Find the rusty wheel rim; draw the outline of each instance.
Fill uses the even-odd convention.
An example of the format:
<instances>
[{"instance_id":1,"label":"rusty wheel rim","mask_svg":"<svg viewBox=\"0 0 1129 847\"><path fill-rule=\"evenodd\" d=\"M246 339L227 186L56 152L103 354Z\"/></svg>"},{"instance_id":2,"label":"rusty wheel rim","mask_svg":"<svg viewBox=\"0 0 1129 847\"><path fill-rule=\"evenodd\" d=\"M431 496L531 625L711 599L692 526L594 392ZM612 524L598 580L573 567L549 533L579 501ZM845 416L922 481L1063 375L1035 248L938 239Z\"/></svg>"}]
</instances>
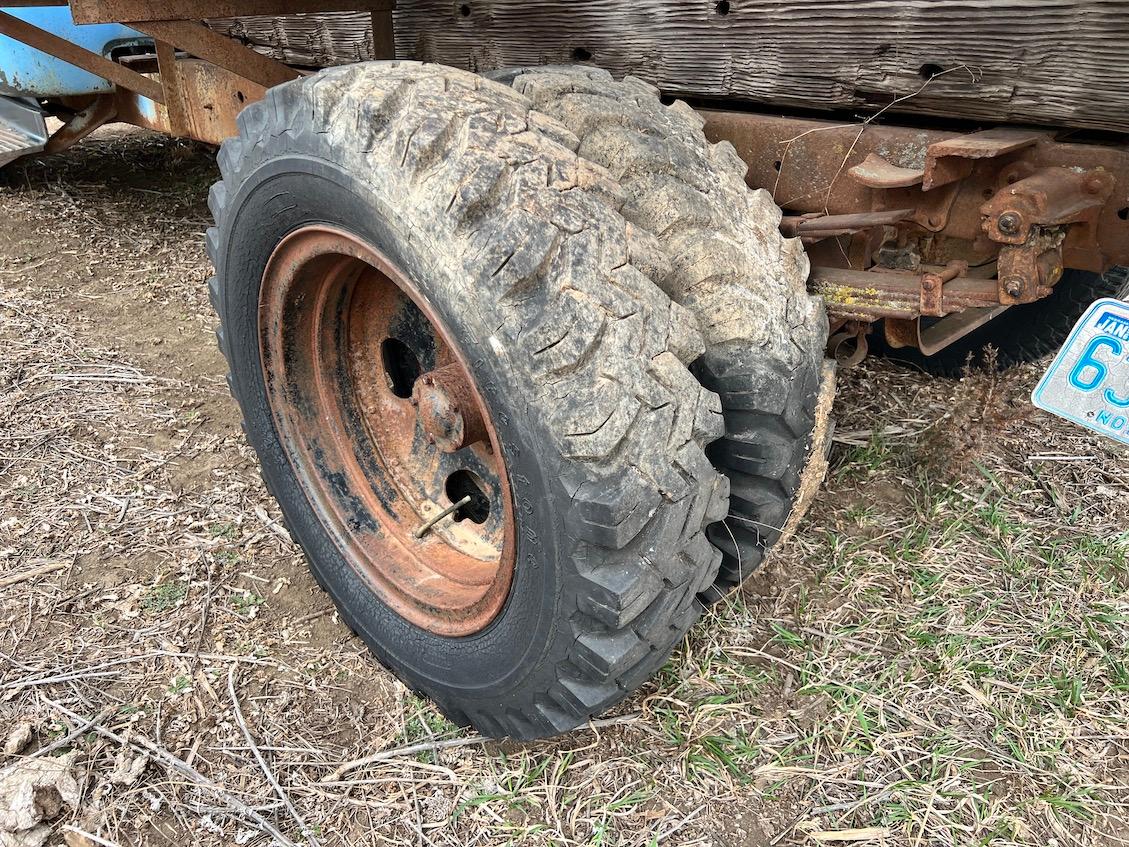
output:
<instances>
[{"instance_id":1,"label":"rusty wheel rim","mask_svg":"<svg viewBox=\"0 0 1129 847\"><path fill-rule=\"evenodd\" d=\"M509 593L514 563L514 522L509 482L495 427L465 360L448 329L414 285L386 256L349 233L327 226L310 226L291 233L276 248L263 275L259 303L259 338L266 389L279 439L305 496L346 561L384 603L413 624L443 636L466 636L482 630L498 615Z\"/></svg>"}]
</instances>

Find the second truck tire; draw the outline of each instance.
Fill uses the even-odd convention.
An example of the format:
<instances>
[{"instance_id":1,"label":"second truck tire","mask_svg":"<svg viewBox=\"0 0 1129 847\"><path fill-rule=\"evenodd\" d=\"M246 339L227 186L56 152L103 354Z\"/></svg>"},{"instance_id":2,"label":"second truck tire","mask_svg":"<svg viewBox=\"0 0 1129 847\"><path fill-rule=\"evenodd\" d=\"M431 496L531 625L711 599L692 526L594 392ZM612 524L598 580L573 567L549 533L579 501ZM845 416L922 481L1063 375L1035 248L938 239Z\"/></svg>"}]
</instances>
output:
<instances>
[{"instance_id":1,"label":"second truck tire","mask_svg":"<svg viewBox=\"0 0 1129 847\"><path fill-rule=\"evenodd\" d=\"M813 446L827 334L827 318L821 302L807 293L808 261L799 239L785 239L779 232L781 213L768 192L746 187L747 166L728 142L710 144L703 133L704 119L681 100L665 107L655 87L631 76L619 81L603 70L583 65L509 70L495 74L576 134L568 143L583 157L607 168L628 195L621 212L627 220L653 236L656 250L646 250L647 240L640 239L636 259L674 300L695 314L707 346L693 370L704 386L720 395L725 417L725 435L708 449L709 457L731 483L730 515L708 528L711 542L724 553L718 578L702 598L710 602L723 596L750 576L789 522Z\"/></svg>"}]
</instances>

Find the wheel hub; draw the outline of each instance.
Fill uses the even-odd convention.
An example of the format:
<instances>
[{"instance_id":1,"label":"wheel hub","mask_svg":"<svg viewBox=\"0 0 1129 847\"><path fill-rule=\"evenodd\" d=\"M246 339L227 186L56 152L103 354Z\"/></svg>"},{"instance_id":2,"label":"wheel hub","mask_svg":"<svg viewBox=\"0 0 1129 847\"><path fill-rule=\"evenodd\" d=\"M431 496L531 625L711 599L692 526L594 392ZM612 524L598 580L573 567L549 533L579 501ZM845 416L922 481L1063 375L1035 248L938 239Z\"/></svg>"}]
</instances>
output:
<instances>
[{"instance_id":1,"label":"wheel hub","mask_svg":"<svg viewBox=\"0 0 1129 847\"><path fill-rule=\"evenodd\" d=\"M490 413L452 334L411 280L382 254L351 234L325 226L311 226L292 233L280 243L267 265L260 291L260 345L265 383L280 441L303 491L344 558L381 600L410 622L440 635L459 636L481 631L503 607L512 580L514 557L513 513L508 476Z\"/></svg>"},{"instance_id":2,"label":"wheel hub","mask_svg":"<svg viewBox=\"0 0 1129 847\"><path fill-rule=\"evenodd\" d=\"M473 391L467 382L464 370L456 364L450 364L426 374L417 380L410 401L418 409L419 423L431 443L443 452L454 453L467 446L488 440L488 433L478 404L474 402Z\"/></svg>"}]
</instances>

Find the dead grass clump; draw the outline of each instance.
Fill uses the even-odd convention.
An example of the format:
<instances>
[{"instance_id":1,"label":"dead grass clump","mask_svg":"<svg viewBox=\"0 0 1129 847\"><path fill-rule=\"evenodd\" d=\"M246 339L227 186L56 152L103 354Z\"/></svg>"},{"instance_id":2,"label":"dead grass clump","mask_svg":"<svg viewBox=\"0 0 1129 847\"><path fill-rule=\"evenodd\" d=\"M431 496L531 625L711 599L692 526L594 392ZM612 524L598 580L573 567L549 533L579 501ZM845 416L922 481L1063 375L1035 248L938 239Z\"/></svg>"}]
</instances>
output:
<instances>
[{"instance_id":1,"label":"dead grass clump","mask_svg":"<svg viewBox=\"0 0 1129 847\"><path fill-rule=\"evenodd\" d=\"M979 362L974 362L971 353L952 394L949 408L923 438L918 454L926 471L943 479L958 479L969 473L983 454L990 439L1012 423L1029 417L1031 411L1028 396L1016 390L1012 383L1002 378L998 366L996 349L988 346Z\"/></svg>"}]
</instances>

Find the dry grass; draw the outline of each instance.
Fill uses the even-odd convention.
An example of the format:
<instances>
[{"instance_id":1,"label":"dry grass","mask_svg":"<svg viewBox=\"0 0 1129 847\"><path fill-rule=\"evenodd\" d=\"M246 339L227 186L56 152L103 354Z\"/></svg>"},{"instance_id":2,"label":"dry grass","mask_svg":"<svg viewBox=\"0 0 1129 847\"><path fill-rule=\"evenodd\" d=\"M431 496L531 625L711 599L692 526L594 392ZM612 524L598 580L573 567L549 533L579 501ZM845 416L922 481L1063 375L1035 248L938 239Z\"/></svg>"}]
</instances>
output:
<instances>
[{"instance_id":1,"label":"dry grass","mask_svg":"<svg viewBox=\"0 0 1129 847\"><path fill-rule=\"evenodd\" d=\"M29 575L0 591L0 735L26 721L31 739L0 765L18 764L44 745L75 752L83 802L55 821L119 845L269 843L269 828L295 843L424 845L571 844L1123 844L1129 837L1127 686L1129 507L1125 451L1026 407L1036 368L947 384L873 363L845 376L838 406L839 433L828 484L798 536L742 597L711 613L657 678L603 727L540 744L483 743L457 730L378 667L340 622L278 526L227 395L202 285L209 269L200 244L213 165L208 151L139 134L102 133L70 155L17 167L0 202L0 528L0 579ZM343 770L341 765L383 751L383 758ZM69 845L95 844L71 831Z\"/></svg>"}]
</instances>

